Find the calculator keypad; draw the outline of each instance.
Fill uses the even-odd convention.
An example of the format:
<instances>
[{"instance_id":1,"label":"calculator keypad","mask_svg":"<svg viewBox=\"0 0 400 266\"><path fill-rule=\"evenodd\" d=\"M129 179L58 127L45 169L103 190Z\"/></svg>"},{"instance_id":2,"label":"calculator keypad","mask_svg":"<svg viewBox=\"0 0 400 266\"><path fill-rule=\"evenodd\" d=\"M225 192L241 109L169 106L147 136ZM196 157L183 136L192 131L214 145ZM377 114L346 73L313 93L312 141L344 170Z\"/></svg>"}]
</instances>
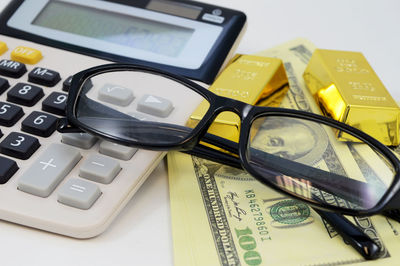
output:
<instances>
[{"instance_id":1,"label":"calculator keypad","mask_svg":"<svg viewBox=\"0 0 400 266\"><path fill-rule=\"evenodd\" d=\"M58 193L58 202L73 207L85 210L89 209L100 196L101 192L99 188L96 184L81 179L75 178L71 178L63 185L61 187Z\"/></svg>"},{"instance_id":2,"label":"calculator keypad","mask_svg":"<svg viewBox=\"0 0 400 266\"><path fill-rule=\"evenodd\" d=\"M52 92L42 103L42 110L50 113L58 115L65 116L66 102L67 98L67 94L58 92Z\"/></svg>"},{"instance_id":3,"label":"calculator keypad","mask_svg":"<svg viewBox=\"0 0 400 266\"><path fill-rule=\"evenodd\" d=\"M139 101L138 103L137 110L141 112L156 116L165 118L166 117L172 112L173 108L172 102L164 98L152 95L144 95Z\"/></svg>"},{"instance_id":4,"label":"calculator keypad","mask_svg":"<svg viewBox=\"0 0 400 266\"><path fill-rule=\"evenodd\" d=\"M5 59L4 59L0 61L0 75L4 75L5 76L15 78L19 78L27 72L27 70L25 64L11 60Z\"/></svg>"},{"instance_id":5,"label":"calculator keypad","mask_svg":"<svg viewBox=\"0 0 400 266\"><path fill-rule=\"evenodd\" d=\"M36 104L44 95L43 89L39 87L25 83L17 83L14 87L9 90L7 94L7 101L26 106L30 107Z\"/></svg>"},{"instance_id":6,"label":"calculator keypad","mask_svg":"<svg viewBox=\"0 0 400 266\"><path fill-rule=\"evenodd\" d=\"M0 156L0 184L5 184L14 174L19 168L16 163L16 162L10 159Z\"/></svg>"},{"instance_id":7,"label":"calculator keypad","mask_svg":"<svg viewBox=\"0 0 400 266\"><path fill-rule=\"evenodd\" d=\"M42 197L46 197L50 195L56 187L78 162L81 158L81 155L78 149L68 146L60 144L51 144L46 150L23 174L18 181L18 189L31 194Z\"/></svg>"},{"instance_id":8,"label":"calculator keypad","mask_svg":"<svg viewBox=\"0 0 400 266\"><path fill-rule=\"evenodd\" d=\"M21 159L25 160L30 158L31 156L40 146L38 139L29 135L17 132L11 132L0 144L0 151L1 153L12 157Z\"/></svg>"},{"instance_id":9,"label":"calculator keypad","mask_svg":"<svg viewBox=\"0 0 400 266\"><path fill-rule=\"evenodd\" d=\"M83 162L80 168L79 176L99 183L108 184L112 182L117 175L121 169L120 164L115 160L103 155L97 154L92 154Z\"/></svg>"},{"instance_id":10,"label":"calculator keypad","mask_svg":"<svg viewBox=\"0 0 400 266\"><path fill-rule=\"evenodd\" d=\"M0 78L0 95L6 91L10 86L8 80L3 78Z\"/></svg>"},{"instance_id":11,"label":"calculator keypad","mask_svg":"<svg viewBox=\"0 0 400 266\"><path fill-rule=\"evenodd\" d=\"M96 143L97 139L97 138L89 134L85 133L65 133L63 134L62 135L62 143L78 147L84 149L89 149Z\"/></svg>"},{"instance_id":12,"label":"calculator keypad","mask_svg":"<svg viewBox=\"0 0 400 266\"><path fill-rule=\"evenodd\" d=\"M57 72L46 68L36 67L29 73L28 77L28 81L34 83L45 86L52 87L56 85L61 79L60 74Z\"/></svg>"},{"instance_id":13,"label":"calculator keypad","mask_svg":"<svg viewBox=\"0 0 400 266\"><path fill-rule=\"evenodd\" d=\"M56 129L57 117L54 116L46 113L35 111L34 111L26 117L22 122L21 126L21 130L38 136L45 137L49 137Z\"/></svg>"},{"instance_id":14,"label":"calculator keypad","mask_svg":"<svg viewBox=\"0 0 400 266\"><path fill-rule=\"evenodd\" d=\"M20 55L30 50L23 42L16 44L18 40L3 36L7 41L12 40L6 45L0 39L0 189L3 194L12 195L9 200L17 199L15 204L0 205L0 219L9 219L2 214L11 210L20 221L25 221L27 225L54 232L80 238L92 237L102 232L115 215L124 205L157 162L163 157L164 153L140 150L104 141L85 133L70 133L61 135L55 131L57 118L65 115L67 93L71 86L71 74L86 68L104 63L100 60L88 57L82 60L83 55L68 53L72 60L76 60L77 64L73 67L60 65L65 71L54 67L65 58L67 52L39 45L31 48L43 51L41 59L33 65L34 61L26 61L15 56L11 58L11 54L18 46ZM103 95L98 95L101 87L89 78L82 89L89 92L93 88L95 98L117 108L131 109L124 112L138 119L154 121L158 117L168 116L172 108L167 102L163 111L148 112L145 108L138 108L138 102L142 97L129 86L123 88L114 83L103 90ZM146 103L156 105L164 102L162 98L149 98ZM32 219L43 221L38 226L32 223ZM47 48L53 49L49 55Z\"/></svg>"},{"instance_id":15,"label":"calculator keypad","mask_svg":"<svg viewBox=\"0 0 400 266\"><path fill-rule=\"evenodd\" d=\"M19 106L12 104L4 102L0 102L0 125L4 126L9 127L13 126L24 114L23 109Z\"/></svg>"}]
</instances>

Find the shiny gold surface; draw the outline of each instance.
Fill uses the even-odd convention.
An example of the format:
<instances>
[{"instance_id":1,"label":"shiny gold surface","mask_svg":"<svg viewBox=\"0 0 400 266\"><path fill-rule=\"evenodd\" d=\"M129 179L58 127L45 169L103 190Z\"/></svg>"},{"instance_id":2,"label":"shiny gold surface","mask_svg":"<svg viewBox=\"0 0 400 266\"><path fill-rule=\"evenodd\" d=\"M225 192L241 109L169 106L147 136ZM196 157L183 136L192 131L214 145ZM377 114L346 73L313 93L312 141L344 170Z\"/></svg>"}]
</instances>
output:
<instances>
[{"instance_id":1,"label":"shiny gold surface","mask_svg":"<svg viewBox=\"0 0 400 266\"><path fill-rule=\"evenodd\" d=\"M362 53L330 50L316 49L313 54L303 76L307 86L315 98L324 114L361 130L374 137L386 145L399 145L399 121L400 109L380 80L365 58ZM348 138L349 136L342 135L338 137Z\"/></svg>"},{"instance_id":2,"label":"shiny gold surface","mask_svg":"<svg viewBox=\"0 0 400 266\"><path fill-rule=\"evenodd\" d=\"M267 106L278 106L288 90L288 80L281 59L250 55L236 55L219 75L209 89L218 95L242 101L250 104ZM208 132L238 142L239 137L240 119L236 114L229 112L224 112L217 117ZM201 119L208 108L209 104L203 101L191 116L187 124L189 127L195 127Z\"/></svg>"}]
</instances>

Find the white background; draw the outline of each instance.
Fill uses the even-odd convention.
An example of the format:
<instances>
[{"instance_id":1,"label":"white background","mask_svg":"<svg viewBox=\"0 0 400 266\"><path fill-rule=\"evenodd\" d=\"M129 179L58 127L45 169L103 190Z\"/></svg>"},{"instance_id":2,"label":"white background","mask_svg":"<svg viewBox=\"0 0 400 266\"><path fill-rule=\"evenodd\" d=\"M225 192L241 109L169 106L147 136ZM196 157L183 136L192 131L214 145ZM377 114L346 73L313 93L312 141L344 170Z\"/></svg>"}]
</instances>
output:
<instances>
[{"instance_id":1,"label":"white background","mask_svg":"<svg viewBox=\"0 0 400 266\"><path fill-rule=\"evenodd\" d=\"M400 2L396 0L337 0L333 1L317 0L206 0L207 2L243 11L247 14L248 22L247 30L236 52L247 54L263 50L298 37L310 39L318 48L355 51L362 52L396 101L400 101L399 77L400 47ZM0 221L0 265L173 265L172 241L167 176L164 161L149 178L107 231L98 237L87 240L77 240ZM9 0L0 0L0 11L4 8Z\"/></svg>"}]
</instances>

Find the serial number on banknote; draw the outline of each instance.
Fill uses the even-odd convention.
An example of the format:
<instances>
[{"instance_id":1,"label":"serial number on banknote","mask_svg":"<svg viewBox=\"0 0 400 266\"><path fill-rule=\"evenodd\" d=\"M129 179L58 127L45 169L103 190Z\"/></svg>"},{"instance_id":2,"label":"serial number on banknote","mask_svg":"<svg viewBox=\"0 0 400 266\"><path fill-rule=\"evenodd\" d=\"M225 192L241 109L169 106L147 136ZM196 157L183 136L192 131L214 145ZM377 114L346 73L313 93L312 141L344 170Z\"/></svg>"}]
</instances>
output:
<instances>
[{"instance_id":1,"label":"serial number on banknote","mask_svg":"<svg viewBox=\"0 0 400 266\"><path fill-rule=\"evenodd\" d=\"M272 240L267 225L266 227L266 222L257 199L254 190L246 190L245 193L246 198L248 199L248 203L250 208L250 212L254 222L256 226L257 232L259 235L261 240L263 241Z\"/></svg>"}]
</instances>

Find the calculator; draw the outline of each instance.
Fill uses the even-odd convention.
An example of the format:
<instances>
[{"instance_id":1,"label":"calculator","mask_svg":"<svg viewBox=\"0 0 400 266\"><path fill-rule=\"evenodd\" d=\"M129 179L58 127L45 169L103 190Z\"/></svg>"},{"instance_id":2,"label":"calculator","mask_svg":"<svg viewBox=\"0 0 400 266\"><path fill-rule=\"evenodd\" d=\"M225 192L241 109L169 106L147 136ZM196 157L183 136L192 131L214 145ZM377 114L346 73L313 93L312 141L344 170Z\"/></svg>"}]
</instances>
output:
<instances>
[{"instance_id":1,"label":"calculator","mask_svg":"<svg viewBox=\"0 0 400 266\"><path fill-rule=\"evenodd\" d=\"M100 52L107 47L118 45L113 41L98 41L90 34L99 29L92 29L84 33L64 33L59 29L50 29L43 26L46 20L39 17L57 13L57 7L67 12L78 12L76 7L81 1L66 1L18 0L12 2L0 16L0 137L0 219L43 230L76 238L91 238L103 232L127 203L167 152L143 150L124 146L98 139L86 133L75 133L61 134L56 131L57 120L64 115L72 75L84 69L114 61L141 63L163 69L205 82L210 81L210 76L204 79L204 69L196 74L195 69L201 69L209 57L208 53L193 64L178 60L163 61L166 57L184 53L181 42L188 38L187 28L182 33L180 28L170 26L181 19L209 25L218 26L220 30L214 30L214 42L207 49L215 55L219 53L221 48L215 45L225 34L233 35L225 28L232 25L233 11L226 11L231 17L224 17L224 9L194 2L154 0L150 1L136 1L143 6L129 6L136 14L134 23L140 20L142 29L173 28L175 37L167 40L179 46L174 51L158 47L155 54L160 53L159 57L136 57L136 51L142 49L144 54L152 52L145 41L127 50L123 58L110 50ZM87 7L80 9L82 17L90 16L98 2L101 10L95 10L94 21L114 8L110 22L120 18L115 16L124 1L100 1L88 0ZM186 119L198 104L187 98L181 119ZM125 101L121 95L114 95L109 89L103 97L105 101L115 100L114 105ZM206 69L217 73L228 53L220 53L219 63ZM148 15L158 22L151 23L140 17ZM90 39L94 44L89 48L83 45ZM240 34L243 24L235 35L235 40ZM72 36L70 43L62 38ZM30 30L34 20L38 26ZM157 113L146 113L147 116L157 116ZM179 9L183 15L173 14ZM162 25L170 17L168 26ZM156 99L158 95L147 95Z\"/></svg>"}]
</instances>

